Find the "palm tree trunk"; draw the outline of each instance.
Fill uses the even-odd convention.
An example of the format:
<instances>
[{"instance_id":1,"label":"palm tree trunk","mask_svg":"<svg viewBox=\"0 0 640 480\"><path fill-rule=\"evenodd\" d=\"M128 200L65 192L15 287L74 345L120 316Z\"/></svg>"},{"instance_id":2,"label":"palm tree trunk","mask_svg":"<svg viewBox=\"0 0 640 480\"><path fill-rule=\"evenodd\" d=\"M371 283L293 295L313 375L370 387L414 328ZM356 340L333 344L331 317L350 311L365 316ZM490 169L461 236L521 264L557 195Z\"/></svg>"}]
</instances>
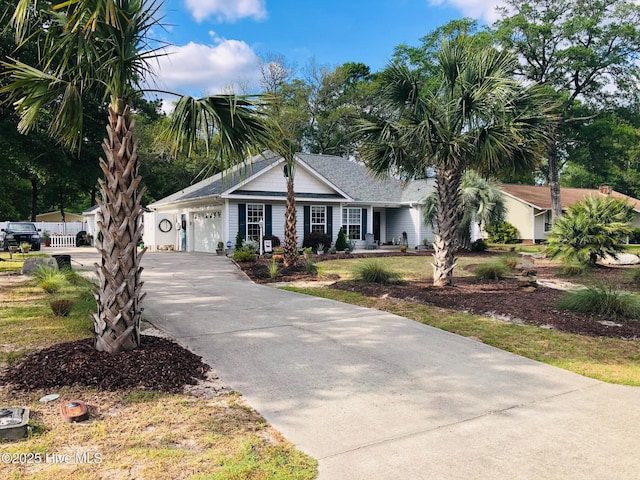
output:
<instances>
[{"instance_id":1,"label":"palm tree trunk","mask_svg":"<svg viewBox=\"0 0 640 480\"><path fill-rule=\"evenodd\" d=\"M142 283L140 279L141 270L140 262L143 252L138 253L137 246L143 228L140 219L142 212L140 202L143 192L137 190L141 179L138 175L137 141L133 141L133 123L128 105L118 114L110 105L109 112L108 138L102 144L106 160L100 159L100 165L106 178L100 181L101 197L98 201L97 224L100 230L95 243L102 256L101 265L96 264L99 285L95 295L98 303L98 312L93 315L95 331L95 346L97 350L112 353L133 349L140 346L139 328L142 311L140 304L144 296L141 292Z\"/></svg>"},{"instance_id":2,"label":"palm tree trunk","mask_svg":"<svg viewBox=\"0 0 640 480\"><path fill-rule=\"evenodd\" d=\"M461 219L460 193L459 189L463 172L458 168L436 168L436 186L439 200L436 204L436 224L437 230L434 243L433 280L434 286L446 286L453 285L453 270L455 266L455 253L457 233L457 228Z\"/></svg>"},{"instance_id":3,"label":"palm tree trunk","mask_svg":"<svg viewBox=\"0 0 640 480\"><path fill-rule=\"evenodd\" d=\"M289 175L287 179L287 191L285 217L285 231L283 247L283 262L285 267L291 266L296 263L297 255L297 222L296 218L297 214L296 209L294 189L294 181L292 169L289 167Z\"/></svg>"}]
</instances>

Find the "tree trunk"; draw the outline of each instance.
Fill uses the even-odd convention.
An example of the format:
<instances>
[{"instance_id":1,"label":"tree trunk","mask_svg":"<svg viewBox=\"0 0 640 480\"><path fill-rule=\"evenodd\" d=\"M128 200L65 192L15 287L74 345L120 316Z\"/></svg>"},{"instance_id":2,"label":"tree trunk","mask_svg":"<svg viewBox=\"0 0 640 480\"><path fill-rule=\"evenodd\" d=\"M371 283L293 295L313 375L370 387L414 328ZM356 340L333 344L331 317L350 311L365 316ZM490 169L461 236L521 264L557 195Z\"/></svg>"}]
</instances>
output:
<instances>
[{"instance_id":1,"label":"tree trunk","mask_svg":"<svg viewBox=\"0 0 640 480\"><path fill-rule=\"evenodd\" d=\"M141 179L138 175L137 143L133 139L133 123L128 105L120 115L109 106L108 138L102 144L106 160L100 159L100 165L106 178L100 181L101 197L98 201L97 224L100 232L96 239L96 246L102 256L101 265L96 264L99 285L95 296L98 303L98 312L93 315L95 331L95 346L97 350L112 353L133 349L141 346L139 329L142 310L140 304L144 296L141 292L142 283L140 277L142 269L139 265L143 252L138 253L137 245L142 233L140 201L143 193L137 190Z\"/></svg>"},{"instance_id":2,"label":"tree trunk","mask_svg":"<svg viewBox=\"0 0 640 480\"><path fill-rule=\"evenodd\" d=\"M285 231L283 247L283 261L285 268L295 264L297 257L297 218L294 189L294 180L292 168L288 168L287 191L285 217Z\"/></svg>"},{"instance_id":3,"label":"tree trunk","mask_svg":"<svg viewBox=\"0 0 640 480\"><path fill-rule=\"evenodd\" d=\"M555 142L551 142L548 151L548 161L549 165L548 180L550 190L551 198L552 224L562 215L561 196L559 180L559 172L557 148Z\"/></svg>"},{"instance_id":4,"label":"tree trunk","mask_svg":"<svg viewBox=\"0 0 640 480\"><path fill-rule=\"evenodd\" d=\"M39 192L38 185L38 179L36 175L32 175L30 178L31 186L31 221L35 223L38 209L38 196Z\"/></svg>"},{"instance_id":5,"label":"tree trunk","mask_svg":"<svg viewBox=\"0 0 640 480\"><path fill-rule=\"evenodd\" d=\"M436 168L436 187L438 195L438 200L436 204L436 230L434 243L433 280L434 286L448 286L453 285L453 270L455 266L455 253L457 233L457 228L461 219L460 193L459 189L463 172L458 168Z\"/></svg>"}]
</instances>

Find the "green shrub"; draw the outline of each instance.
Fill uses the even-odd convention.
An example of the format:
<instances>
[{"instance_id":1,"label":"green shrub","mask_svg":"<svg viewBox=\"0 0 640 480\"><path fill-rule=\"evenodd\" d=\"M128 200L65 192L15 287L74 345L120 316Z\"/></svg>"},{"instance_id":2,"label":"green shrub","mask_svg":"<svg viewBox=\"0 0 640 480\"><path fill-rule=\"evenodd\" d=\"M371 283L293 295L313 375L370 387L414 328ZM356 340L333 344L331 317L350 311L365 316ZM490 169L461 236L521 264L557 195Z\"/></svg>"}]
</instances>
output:
<instances>
[{"instance_id":1,"label":"green shrub","mask_svg":"<svg viewBox=\"0 0 640 480\"><path fill-rule=\"evenodd\" d=\"M553 258L557 258L567 263L595 264L597 260L608 255L613 256L624 249L622 244L631 232L630 221L632 214L632 208L624 201L610 197L600 197L590 196L568 208L565 215L556 220L547 239L547 253Z\"/></svg>"},{"instance_id":2,"label":"green shrub","mask_svg":"<svg viewBox=\"0 0 640 480\"><path fill-rule=\"evenodd\" d=\"M256 253L246 248L242 247L242 248L235 250L232 257L234 261L241 262L254 262L258 259Z\"/></svg>"},{"instance_id":3,"label":"green shrub","mask_svg":"<svg viewBox=\"0 0 640 480\"><path fill-rule=\"evenodd\" d=\"M327 246L331 245L331 237L326 234L318 232L312 232L305 236L303 243L303 248L311 248L315 252L317 252L320 245Z\"/></svg>"},{"instance_id":4,"label":"green shrub","mask_svg":"<svg viewBox=\"0 0 640 480\"><path fill-rule=\"evenodd\" d=\"M485 251L488 249L488 245L484 239L476 239L471 245L471 251L476 252L480 252Z\"/></svg>"},{"instance_id":5,"label":"green shrub","mask_svg":"<svg viewBox=\"0 0 640 480\"><path fill-rule=\"evenodd\" d=\"M621 318L632 320L640 320L640 298L636 295L621 291L612 286L596 286L585 289L568 292L557 302L557 307L561 309L582 313L592 314L612 319Z\"/></svg>"},{"instance_id":6,"label":"green shrub","mask_svg":"<svg viewBox=\"0 0 640 480\"><path fill-rule=\"evenodd\" d=\"M488 235L489 242L500 244L511 244L518 243L520 238L520 234L516 227L508 222L499 222L501 223L487 225L485 229Z\"/></svg>"},{"instance_id":7,"label":"green shrub","mask_svg":"<svg viewBox=\"0 0 640 480\"><path fill-rule=\"evenodd\" d=\"M504 263L500 262L491 262L493 263L482 264L477 266L473 271L474 275L478 278L484 280L497 280L505 278L508 270Z\"/></svg>"},{"instance_id":8,"label":"green shrub","mask_svg":"<svg viewBox=\"0 0 640 480\"><path fill-rule=\"evenodd\" d=\"M376 260L370 260L361 263L357 266L354 273L356 279L368 283L387 284L396 283L400 280L400 276L398 273L391 270L380 262Z\"/></svg>"},{"instance_id":9,"label":"green shrub","mask_svg":"<svg viewBox=\"0 0 640 480\"><path fill-rule=\"evenodd\" d=\"M343 228L340 228L336 241L335 245L335 249L338 251L342 251L347 250L348 246L345 233L344 232Z\"/></svg>"},{"instance_id":10,"label":"green shrub","mask_svg":"<svg viewBox=\"0 0 640 480\"><path fill-rule=\"evenodd\" d=\"M240 250L244 247L243 246L244 239L241 231L238 231L235 240L235 251Z\"/></svg>"}]
</instances>

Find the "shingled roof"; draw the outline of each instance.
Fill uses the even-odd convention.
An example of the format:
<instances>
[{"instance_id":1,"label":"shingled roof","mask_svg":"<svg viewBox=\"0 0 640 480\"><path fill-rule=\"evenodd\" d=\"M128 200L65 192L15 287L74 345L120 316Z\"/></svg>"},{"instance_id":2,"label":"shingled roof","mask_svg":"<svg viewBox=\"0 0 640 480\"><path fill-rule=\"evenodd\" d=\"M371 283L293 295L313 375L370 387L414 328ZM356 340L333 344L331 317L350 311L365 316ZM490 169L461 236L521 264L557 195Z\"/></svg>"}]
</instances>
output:
<instances>
[{"instance_id":1,"label":"shingled roof","mask_svg":"<svg viewBox=\"0 0 640 480\"><path fill-rule=\"evenodd\" d=\"M392 178L376 178L363 164L338 156L298 153L297 158L322 178L357 202L370 203L401 203L420 202L432 189L428 181L416 181L405 185L400 180ZM248 178L259 173L274 164L281 161L280 157L271 152L266 152L252 158L250 164L245 167L237 167L215 175L151 204L157 206L209 197L215 197L235 187Z\"/></svg>"},{"instance_id":2,"label":"shingled roof","mask_svg":"<svg viewBox=\"0 0 640 480\"><path fill-rule=\"evenodd\" d=\"M552 209L550 188L546 186L516 185L509 184L502 184L501 188L503 192L531 205L540 210L548 210ZM565 188L561 188L560 196L562 208L564 209L584 199L589 196L597 196L606 195L627 201L636 211L640 212L640 201L632 197L625 195L603 186L599 189Z\"/></svg>"}]
</instances>

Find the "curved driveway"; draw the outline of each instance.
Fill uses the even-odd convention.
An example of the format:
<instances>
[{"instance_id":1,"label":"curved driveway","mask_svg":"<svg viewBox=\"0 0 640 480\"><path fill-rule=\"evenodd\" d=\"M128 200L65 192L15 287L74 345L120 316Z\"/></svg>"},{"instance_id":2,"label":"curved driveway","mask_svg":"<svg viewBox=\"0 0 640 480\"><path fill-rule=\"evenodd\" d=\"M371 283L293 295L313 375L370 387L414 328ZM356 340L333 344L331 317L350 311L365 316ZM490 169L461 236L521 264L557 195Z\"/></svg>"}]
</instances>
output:
<instances>
[{"instance_id":1,"label":"curved driveway","mask_svg":"<svg viewBox=\"0 0 640 480\"><path fill-rule=\"evenodd\" d=\"M291 442L319 460L320 480L451 479L640 479L640 458L636 449L640 433L640 389L605 384L536 362L390 314L253 284L226 258L207 254L147 253L144 258L145 318L203 357L229 386L236 390Z\"/></svg>"}]
</instances>

